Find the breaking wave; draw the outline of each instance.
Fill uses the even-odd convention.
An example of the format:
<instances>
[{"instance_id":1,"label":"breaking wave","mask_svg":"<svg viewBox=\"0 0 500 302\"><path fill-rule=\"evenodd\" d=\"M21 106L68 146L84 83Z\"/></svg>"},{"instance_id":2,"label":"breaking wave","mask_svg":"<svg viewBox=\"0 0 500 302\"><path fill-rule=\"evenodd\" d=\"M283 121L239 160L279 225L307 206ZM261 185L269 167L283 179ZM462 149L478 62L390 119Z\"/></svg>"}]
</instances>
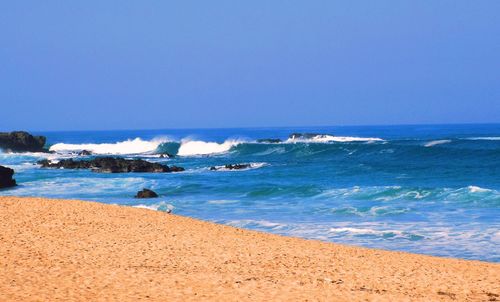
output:
<instances>
[{"instance_id":1,"label":"breaking wave","mask_svg":"<svg viewBox=\"0 0 500 302\"><path fill-rule=\"evenodd\" d=\"M118 155L151 153L156 151L160 144L167 142L168 140L164 138L160 138L151 140L143 140L139 137L134 139L114 143L86 144L74 144L58 143L51 146L49 150L57 152L76 152L84 150L90 151L94 154L114 154Z\"/></svg>"},{"instance_id":2,"label":"breaking wave","mask_svg":"<svg viewBox=\"0 0 500 302\"><path fill-rule=\"evenodd\" d=\"M243 143L243 141L235 140L227 140L223 143L211 142L200 141L194 140L183 140L181 143L177 153L177 155L182 156L211 155L209 154L219 154L227 152L233 147Z\"/></svg>"},{"instance_id":3,"label":"breaking wave","mask_svg":"<svg viewBox=\"0 0 500 302\"><path fill-rule=\"evenodd\" d=\"M316 143L339 142L366 142L385 141L380 138L366 137L360 137L340 136L336 136L319 134L311 137L298 137L296 138L292 137L285 141L286 143L309 142Z\"/></svg>"}]
</instances>

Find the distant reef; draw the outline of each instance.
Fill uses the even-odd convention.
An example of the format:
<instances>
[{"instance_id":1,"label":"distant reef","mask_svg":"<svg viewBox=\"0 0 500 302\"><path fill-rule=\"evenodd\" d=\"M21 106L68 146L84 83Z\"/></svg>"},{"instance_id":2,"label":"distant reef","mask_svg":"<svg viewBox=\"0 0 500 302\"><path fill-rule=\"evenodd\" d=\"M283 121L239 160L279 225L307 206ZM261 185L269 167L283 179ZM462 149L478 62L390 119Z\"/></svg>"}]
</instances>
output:
<instances>
[{"instance_id":1,"label":"distant reef","mask_svg":"<svg viewBox=\"0 0 500 302\"><path fill-rule=\"evenodd\" d=\"M173 172L179 172L184 171L184 168L175 166L168 166L157 163L153 163L139 159L129 159L109 157L98 157L91 160L81 160L65 159L55 163L48 160L42 160L38 162L43 168L53 168L76 169L90 169L95 172L106 173L117 173L140 172L160 173Z\"/></svg>"},{"instance_id":2,"label":"distant reef","mask_svg":"<svg viewBox=\"0 0 500 302\"><path fill-rule=\"evenodd\" d=\"M289 135L289 139L310 139L319 136L323 135L322 134L316 133L293 133Z\"/></svg>"},{"instance_id":3,"label":"distant reef","mask_svg":"<svg viewBox=\"0 0 500 302\"><path fill-rule=\"evenodd\" d=\"M46 137L42 136L34 136L27 132L23 131L16 131L12 132L0 132L0 149L10 152L47 152L47 149L43 149L46 142Z\"/></svg>"},{"instance_id":4,"label":"distant reef","mask_svg":"<svg viewBox=\"0 0 500 302\"><path fill-rule=\"evenodd\" d=\"M15 179L13 179L14 170L13 169L2 166L0 166L0 189L5 188L12 187L16 186L16 182Z\"/></svg>"},{"instance_id":5,"label":"distant reef","mask_svg":"<svg viewBox=\"0 0 500 302\"><path fill-rule=\"evenodd\" d=\"M238 170L251 168L251 164L227 164L223 166L214 166L210 167L211 172L212 171L227 170Z\"/></svg>"}]
</instances>

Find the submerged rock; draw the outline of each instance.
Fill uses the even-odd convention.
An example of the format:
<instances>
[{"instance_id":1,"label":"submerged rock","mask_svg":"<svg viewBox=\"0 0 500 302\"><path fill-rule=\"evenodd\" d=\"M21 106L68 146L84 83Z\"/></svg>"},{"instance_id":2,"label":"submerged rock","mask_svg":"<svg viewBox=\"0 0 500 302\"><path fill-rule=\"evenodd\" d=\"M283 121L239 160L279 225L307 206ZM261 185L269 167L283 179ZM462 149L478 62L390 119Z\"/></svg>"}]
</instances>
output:
<instances>
[{"instance_id":1,"label":"submerged rock","mask_svg":"<svg viewBox=\"0 0 500 302\"><path fill-rule=\"evenodd\" d=\"M34 136L27 132L23 131L17 131L13 132L0 132L0 148L10 152L48 152L44 147L46 141L46 137L42 136Z\"/></svg>"},{"instance_id":2,"label":"submerged rock","mask_svg":"<svg viewBox=\"0 0 500 302\"><path fill-rule=\"evenodd\" d=\"M226 164L228 165L220 166L214 166L210 167L211 172L212 171L225 170L233 170L246 169L251 167L251 164Z\"/></svg>"},{"instance_id":3,"label":"submerged rock","mask_svg":"<svg viewBox=\"0 0 500 302\"><path fill-rule=\"evenodd\" d=\"M137 195L136 193L135 198L154 198L158 197L158 194L155 192L149 189L144 188L142 191L137 192Z\"/></svg>"},{"instance_id":4,"label":"submerged rock","mask_svg":"<svg viewBox=\"0 0 500 302\"><path fill-rule=\"evenodd\" d=\"M283 141L280 139L269 138L267 139L258 139L257 142L260 143L280 143Z\"/></svg>"},{"instance_id":5,"label":"submerged rock","mask_svg":"<svg viewBox=\"0 0 500 302\"><path fill-rule=\"evenodd\" d=\"M87 150L83 150L79 152L78 155L81 156L88 156L92 155L92 152Z\"/></svg>"},{"instance_id":6,"label":"submerged rock","mask_svg":"<svg viewBox=\"0 0 500 302\"><path fill-rule=\"evenodd\" d=\"M153 163L139 159L130 160L130 159L107 157L99 157L91 160L84 160L76 161L72 159L65 159L55 163L53 163L47 160L42 160L38 162L42 167L47 168L83 169L91 169L95 172L106 173L117 173L140 172L165 173L166 172L179 172L184 171L184 168L175 166L168 166L157 163Z\"/></svg>"},{"instance_id":7,"label":"submerged rock","mask_svg":"<svg viewBox=\"0 0 500 302\"><path fill-rule=\"evenodd\" d=\"M13 179L14 170L13 169L2 166L0 166L0 188L4 188L13 187L17 185L15 179Z\"/></svg>"}]
</instances>

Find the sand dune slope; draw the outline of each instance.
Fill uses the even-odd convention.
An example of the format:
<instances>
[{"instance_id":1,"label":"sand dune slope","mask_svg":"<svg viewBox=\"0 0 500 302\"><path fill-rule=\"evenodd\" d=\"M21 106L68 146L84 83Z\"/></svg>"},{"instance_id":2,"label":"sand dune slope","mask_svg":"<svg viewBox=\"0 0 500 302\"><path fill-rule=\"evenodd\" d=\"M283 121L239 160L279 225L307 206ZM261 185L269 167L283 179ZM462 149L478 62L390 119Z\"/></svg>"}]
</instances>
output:
<instances>
[{"instance_id":1,"label":"sand dune slope","mask_svg":"<svg viewBox=\"0 0 500 302\"><path fill-rule=\"evenodd\" d=\"M500 264L441 258L353 247L254 232L149 210L79 201L8 197L0 197L0 301L134 301L138 300L165 301L209 300L220 301L319 301L500 301Z\"/></svg>"}]
</instances>

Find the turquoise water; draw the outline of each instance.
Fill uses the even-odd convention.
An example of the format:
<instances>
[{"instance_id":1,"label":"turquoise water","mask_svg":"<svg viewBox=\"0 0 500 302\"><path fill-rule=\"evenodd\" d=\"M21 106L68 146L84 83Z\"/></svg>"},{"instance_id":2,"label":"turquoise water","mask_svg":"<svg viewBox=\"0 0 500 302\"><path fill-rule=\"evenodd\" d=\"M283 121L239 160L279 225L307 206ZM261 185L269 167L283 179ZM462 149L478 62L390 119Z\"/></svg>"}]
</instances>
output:
<instances>
[{"instance_id":1,"label":"turquoise water","mask_svg":"<svg viewBox=\"0 0 500 302\"><path fill-rule=\"evenodd\" d=\"M500 125L455 125L449 126L331 127L309 128L211 129L80 132L52 132L36 133L47 136L53 154L16 154L0 153L0 164L14 168L19 186L13 189L0 191L0 195L40 196L96 200L107 203L144 207L161 211L171 207L175 213L245 228L275 233L371 247L420 253L500 262ZM43 169L33 163L43 158L54 160L76 157L75 152L82 149L129 158L143 158L150 161L186 167L186 172L170 174L137 173L129 174L99 174L84 170ZM209 167L250 162L251 169L236 171L210 171ZM151 188L161 195L158 199L138 200L132 197L143 187ZM286 140L291 132L308 132L328 134L303 140ZM283 143L256 143L261 138L281 138ZM176 158L159 158L158 152L177 154Z\"/></svg>"}]
</instances>

